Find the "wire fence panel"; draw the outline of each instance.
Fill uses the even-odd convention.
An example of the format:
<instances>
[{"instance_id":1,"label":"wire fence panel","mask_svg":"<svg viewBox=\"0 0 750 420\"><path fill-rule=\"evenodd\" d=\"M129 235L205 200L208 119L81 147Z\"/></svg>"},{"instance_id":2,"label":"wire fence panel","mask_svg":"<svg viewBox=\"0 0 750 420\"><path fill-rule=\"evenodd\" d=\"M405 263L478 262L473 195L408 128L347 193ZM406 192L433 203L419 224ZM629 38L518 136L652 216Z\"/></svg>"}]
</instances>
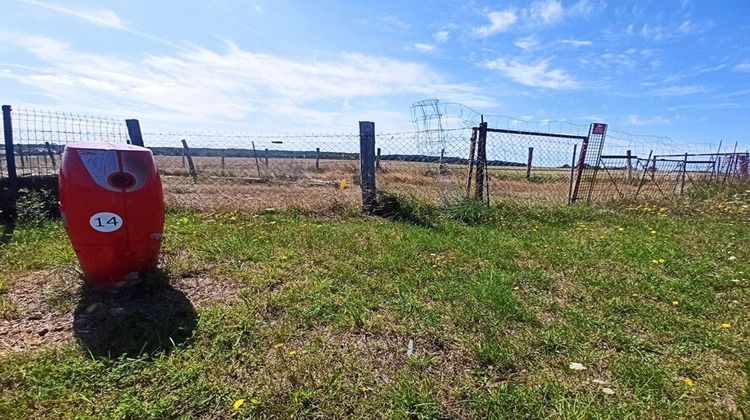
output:
<instances>
[{"instance_id":1,"label":"wire fence panel","mask_svg":"<svg viewBox=\"0 0 750 420\"><path fill-rule=\"evenodd\" d=\"M170 205L185 207L226 209L231 208L255 209L300 207L315 208L357 204L361 197L357 187L359 180L359 136L350 134L261 136L236 133L144 133L142 138L153 152L162 177L166 202Z\"/></svg>"},{"instance_id":2,"label":"wire fence panel","mask_svg":"<svg viewBox=\"0 0 750 420\"><path fill-rule=\"evenodd\" d=\"M12 109L12 115L13 140L15 155L16 169L18 177L31 177L57 174L60 158L65 145L69 143L80 142L101 142L124 143L128 141L127 129L124 120L117 120L109 118L60 112L24 109Z\"/></svg>"},{"instance_id":3,"label":"wire fence panel","mask_svg":"<svg viewBox=\"0 0 750 420\"><path fill-rule=\"evenodd\" d=\"M376 139L376 146L379 152L376 164L377 187L379 191L405 196L409 196L427 203L438 205L445 204L464 197L466 193L467 166L468 162L470 129L444 130L428 147L418 132L387 134L377 134Z\"/></svg>"},{"instance_id":4,"label":"wire fence panel","mask_svg":"<svg viewBox=\"0 0 750 420\"><path fill-rule=\"evenodd\" d=\"M568 202L572 156L575 147L580 144L582 138L564 136L540 132L528 132L513 130L499 131L495 132L490 130L487 141L488 171L490 197L494 199L510 199L529 202L564 203Z\"/></svg>"}]
</instances>

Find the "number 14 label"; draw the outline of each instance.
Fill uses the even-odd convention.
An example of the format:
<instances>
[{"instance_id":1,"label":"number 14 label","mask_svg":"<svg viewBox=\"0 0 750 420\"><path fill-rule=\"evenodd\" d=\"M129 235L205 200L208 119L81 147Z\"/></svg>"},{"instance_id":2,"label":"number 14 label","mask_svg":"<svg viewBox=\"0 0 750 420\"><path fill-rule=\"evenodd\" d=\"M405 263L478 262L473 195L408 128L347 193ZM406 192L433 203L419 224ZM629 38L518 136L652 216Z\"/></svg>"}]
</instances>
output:
<instances>
[{"instance_id":1,"label":"number 14 label","mask_svg":"<svg viewBox=\"0 0 750 420\"><path fill-rule=\"evenodd\" d=\"M101 212L93 215L90 219L90 225L97 231L106 233L116 231L121 227L123 223L122 218L118 215L114 213L106 212Z\"/></svg>"}]
</instances>

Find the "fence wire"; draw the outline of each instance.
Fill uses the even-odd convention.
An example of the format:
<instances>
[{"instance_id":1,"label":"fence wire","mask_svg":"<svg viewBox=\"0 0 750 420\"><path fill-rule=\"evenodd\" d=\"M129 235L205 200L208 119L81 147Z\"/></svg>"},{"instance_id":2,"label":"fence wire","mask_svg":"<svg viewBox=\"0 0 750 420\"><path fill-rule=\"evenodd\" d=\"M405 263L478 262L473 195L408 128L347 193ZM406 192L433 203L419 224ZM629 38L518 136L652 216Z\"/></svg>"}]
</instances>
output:
<instances>
[{"instance_id":1,"label":"fence wire","mask_svg":"<svg viewBox=\"0 0 750 420\"><path fill-rule=\"evenodd\" d=\"M77 142L100 142L125 143L129 140L125 120L118 120L110 118L53 111L49 111L29 109L12 109L12 128L17 176L36 176L53 175L57 173L62 152L66 144ZM0 169L0 176L6 176L5 169ZM4 158L2 166L7 166Z\"/></svg>"},{"instance_id":2,"label":"fence wire","mask_svg":"<svg viewBox=\"0 0 750 420\"><path fill-rule=\"evenodd\" d=\"M646 199L684 193L692 188L748 180L748 152L710 144L681 144L666 138L633 135L613 130L607 131L602 152L579 167L582 140L589 135L589 127L562 122L526 122L506 117L493 117L488 123L486 139L486 164L477 180L478 150L477 126L453 124L453 128L438 127L410 132L376 134L376 184L379 191L410 197L436 205L442 205L467 197L477 197L477 184L481 186L483 199L493 202L511 200L535 203L567 203L570 199L577 170L583 169L592 184L586 194L596 201L625 198ZM162 177L167 204L181 207L223 209L235 208L252 209L306 207L356 206L361 204L359 134L256 135L247 133L155 132L143 131L143 140L153 153ZM15 162L19 178L57 174L64 145L75 142L129 143L128 130L124 120L66 113L21 109L13 109L12 116ZM0 181L7 177L6 159L2 156L0 167Z\"/></svg>"},{"instance_id":3,"label":"fence wire","mask_svg":"<svg viewBox=\"0 0 750 420\"><path fill-rule=\"evenodd\" d=\"M253 209L303 207L312 208L357 204L362 198L357 186L359 179L359 135L350 134L291 135L263 136L238 133L156 133L143 132L144 141L152 151L161 174L167 205L198 208L240 208Z\"/></svg>"}]
</instances>

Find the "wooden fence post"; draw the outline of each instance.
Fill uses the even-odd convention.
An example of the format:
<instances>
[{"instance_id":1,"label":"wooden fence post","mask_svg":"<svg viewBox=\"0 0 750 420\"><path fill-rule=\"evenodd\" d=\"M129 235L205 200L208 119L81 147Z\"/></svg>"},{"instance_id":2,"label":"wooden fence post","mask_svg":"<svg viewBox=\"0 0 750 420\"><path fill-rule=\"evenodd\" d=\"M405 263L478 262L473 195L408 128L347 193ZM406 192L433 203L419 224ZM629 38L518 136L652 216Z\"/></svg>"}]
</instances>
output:
<instances>
[{"instance_id":1,"label":"wooden fence post","mask_svg":"<svg viewBox=\"0 0 750 420\"><path fill-rule=\"evenodd\" d=\"M574 146L572 156L570 175L569 185L568 204L572 204L572 196L574 180L574 176L576 165L576 160L577 144L574 144Z\"/></svg>"},{"instance_id":2,"label":"wooden fence post","mask_svg":"<svg viewBox=\"0 0 750 420\"><path fill-rule=\"evenodd\" d=\"M251 141L255 160L258 176L258 178L262 178L260 169L259 162L256 149L254 142L255 141Z\"/></svg>"},{"instance_id":3,"label":"wooden fence post","mask_svg":"<svg viewBox=\"0 0 750 420\"><path fill-rule=\"evenodd\" d=\"M377 204L375 169L375 133L374 122L359 121L360 139L360 183L362 194L362 209L365 214L372 214Z\"/></svg>"},{"instance_id":4,"label":"wooden fence post","mask_svg":"<svg viewBox=\"0 0 750 420\"><path fill-rule=\"evenodd\" d=\"M530 180L531 176L531 172L533 156L534 148L529 146L528 151L527 163L526 174L526 180Z\"/></svg>"},{"instance_id":5,"label":"wooden fence post","mask_svg":"<svg viewBox=\"0 0 750 420\"><path fill-rule=\"evenodd\" d=\"M49 142L45 142L46 149L48 154L54 170L56 171L56 161L54 156L54 152Z\"/></svg>"},{"instance_id":6,"label":"wooden fence post","mask_svg":"<svg viewBox=\"0 0 750 420\"><path fill-rule=\"evenodd\" d=\"M9 186L13 197L18 191L18 184L15 160L11 113L11 105L3 105L2 108L4 131L4 135L6 158Z\"/></svg>"},{"instance_id":7,"label":"wooden fence post","mask_svg":"<svg viewBox=\"0 0 750 420\"><path fill-rule=\"evenodd\" d=\"M381 156L381 148L377 148L376 159L375 165L376 171L379 170L381 170L381 164L380 160Z\"/></svg>"},{"instance_id":8,"label":"wooden fence post","mask_svg":"<svg viewBox=\"0 0 750 420\"><path fill-rule=\"evenodd\" d=\"M439 161L438 173L441 174L443 173L444 168L443 164L444 158L445 148L441 149Z\"/></svg>"},{"instance_id":9,"label":"wooden fence post","mask_svg":"<svg viewBox=\"0 0 750 420\"><path fill-rule=\"evenodd\" d=\"M686 167L687 165L688 153L685 153L682 168L682 175L680 191L680 193L681 197L684 193L684 189L686 177L686 171L687 173Z\"/></svg>"},{"instance_id":10,"label":"wooden fence post","mask_svg":"<svg viewBox=\"0 0 750 420\"><path fill-rule=\"evenodd\" d=\"M194 180L194 182L197 182L197 174L188 145L185 139L182 139L183 149L183 154L187 159L189 167L190 173Z\"/></svg>"},{"instance_id":11,"label":"wooden fence post","mask_svg":"<svg viewBox=\"0 0 750 420\"><path fill-rule=\"evenodd\" d=\"M17 153L20 159L21 167L22 170L25 170L26 164L26 160L23 148L23 145L19 143L16 148Z\"/></svg>"},{"instance_id":12,"label":"wooden fence post","mask_svg":"<svg viewBox=\"0 0 750 420\"><path fill-rule=\"evenodd\" d=\"M738 156L740 157L739 162L739 174L742 180L747 179L750 174L750 154L746 152L745 154Z\"/></svg>"},{"instance_id":13,"label":"wooden fence post","mask_svg":"<svg viewBox=\"0 0 750 420\"><path fill-rule=\"evenodd\" d=\"M131 144L138 146L144 147L144 143L139 122L139 120L135 119L127 119L126 124Z\"/></svg>"},{"instance_id":14,"label":"wooden fence post","mask_svg":"<svg viewBox=\"0 0 750 420\"><path fill-rule=\"evenodd\" d=\"M474 166L474 159L476 143L478 129L475 127L472 128L472 132L469 145L468 170L467 182L466 191L466 196L469 197L471 190L472 178Z\"/></svg>"},{"instance_id":15,"label":"wooden fence post","mask_svg":"<svg viewBox=\"0 0 750 420\"><path fill-rule=\"evenodd\" d=\"M485 174L487 162L486 151L487 125L486 121L480 124L478 139L477 150L476 176L475 181L475 198L480 201L484 198Z\"/></svg>"},{"instance_id":16,"label":"wooden fence post","mask_svg":"<svg viewBox=\"0 0 750 420\"><path fill-rule=\"evenodd\" d=\"M268 167L269 165L269 153L268 148L265 148L265 166Z\"/></svg>"},{"instance_id":17,"label":"wooden fence post","mask_svg":"<svg viewBox=\"0 0 750 420\"><path fill-rule=\"evenodd\" d=\"M320 149L316 147L315 162L316 171L319 171L320 169L320 159L319 155L320 153Z\"/></svg>"},{"instance_id":18,"label":"wooden fence post","mask_svg":"<svg viewBox=\"0 0 750 420\"><path fill-rule=\"evenodd\" d=\"M632 163L632 154L631 150L627 150L626 153L626 177L628 182L632 181L632 168L633 170Z\"/></svg>"}]
</instances>

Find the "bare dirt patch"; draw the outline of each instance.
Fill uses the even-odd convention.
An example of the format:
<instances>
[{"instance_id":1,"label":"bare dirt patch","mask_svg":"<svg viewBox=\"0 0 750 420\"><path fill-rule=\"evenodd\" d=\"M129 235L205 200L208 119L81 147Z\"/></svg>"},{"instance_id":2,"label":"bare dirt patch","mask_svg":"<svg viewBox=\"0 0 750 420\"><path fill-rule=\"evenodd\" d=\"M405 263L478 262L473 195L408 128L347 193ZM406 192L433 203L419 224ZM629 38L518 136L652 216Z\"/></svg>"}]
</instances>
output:
<instances>
[{"instance_id":1,"label":"bare dirt patch","mask_svg":"<svg viewBox=\"0 0 750 420\"><path fill-rule=\"evenodd\" d=\"M156 329L161 325L195 313L195 309L217 304L230 305L237 299L238 283L234 280L201 275L170 280L169 284L150 281L146 281L114 293L96 291L85 285L79 273L74 270L62 268L26 273L9 282L8 293L12 309L0 319L0 356L7 353L61 345L79 339L89 346L88 338L94 340L98 346L105 345L109 334L117 334L110 337L116 341L130 323L141 327L145 318L150 321ZM173 326L184 330L185 325L178 323Z\"/></svg>"}]
</instances>

